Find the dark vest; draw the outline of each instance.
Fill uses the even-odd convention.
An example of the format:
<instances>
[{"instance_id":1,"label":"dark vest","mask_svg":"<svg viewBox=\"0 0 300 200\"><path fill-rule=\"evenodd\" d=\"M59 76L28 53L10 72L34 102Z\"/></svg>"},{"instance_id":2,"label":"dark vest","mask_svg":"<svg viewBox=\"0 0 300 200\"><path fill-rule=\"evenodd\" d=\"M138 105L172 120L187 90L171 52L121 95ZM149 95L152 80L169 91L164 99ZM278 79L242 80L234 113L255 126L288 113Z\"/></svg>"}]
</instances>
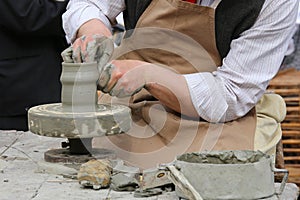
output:
<instances>
[{"instance_id":1,"label":"dark vest","mask_svg":"<svg viewBox=\"0 0 300 200\"><path fill-rule=\"evenodd\" d=\"M239 37L242 32L250 28L255 22L261 10L265 0L222 0L218 6L216 10L215 22L216 34L217 47L220 54L223 59L228 53L230 49L230 45L231 41ZM125 0L126 5L126 9L124 12L124 21L126 30L134 29L139 18L151 2L151 0Z\"/></svg>"}]
</instances>

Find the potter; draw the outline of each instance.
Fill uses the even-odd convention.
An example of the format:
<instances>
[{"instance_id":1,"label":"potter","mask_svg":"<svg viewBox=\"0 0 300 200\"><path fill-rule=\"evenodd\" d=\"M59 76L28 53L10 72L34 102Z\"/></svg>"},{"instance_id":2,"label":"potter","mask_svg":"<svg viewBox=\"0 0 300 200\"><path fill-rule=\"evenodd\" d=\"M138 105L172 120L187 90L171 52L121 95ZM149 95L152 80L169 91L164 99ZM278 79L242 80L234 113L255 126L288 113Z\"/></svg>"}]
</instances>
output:
<instances>
[{"instance_id":1,"label":"potter","mask_svg":"<svg viewBox=\"0 0 300 200\"><path fill-rule=\"evenodd\" d=\"M126 31L119 47L115 49L110 61L99 69L99 89L104 93L108 93L107 98L101 98L99 102L113 104L120 101L130 107L133 120L132 128L124 134L94 139L94 145L114 150L120 158L135 166L145 169L155 167L160 163L172 162L176 156L188 152L198 152L216 150L260 150L271 155L275 153L275 147L281 137L280 123L285 116L285 103L279 95L266 93L266 88L271 78L277 73L284 54L292 24L297 8L297 2L280 0L275 2L271 0L241 0L233 2L228 0L204 0L192 3L180 0L147 0L143 1L137 0L130 1L118 0L108 2L84 0L74 1L70 3L63 17L65 30L73 49L73 62L93 60L93 52L88 59L90 44L99 46L99 55L95 60L99 59L106 43L97 44L95 37L111 38L110 27L114 22L117 14L124 12ZM265 23L270 19L284 19L284 23ZM90 8L91 13L84 9Z\"/></svg>"}]
</instances>

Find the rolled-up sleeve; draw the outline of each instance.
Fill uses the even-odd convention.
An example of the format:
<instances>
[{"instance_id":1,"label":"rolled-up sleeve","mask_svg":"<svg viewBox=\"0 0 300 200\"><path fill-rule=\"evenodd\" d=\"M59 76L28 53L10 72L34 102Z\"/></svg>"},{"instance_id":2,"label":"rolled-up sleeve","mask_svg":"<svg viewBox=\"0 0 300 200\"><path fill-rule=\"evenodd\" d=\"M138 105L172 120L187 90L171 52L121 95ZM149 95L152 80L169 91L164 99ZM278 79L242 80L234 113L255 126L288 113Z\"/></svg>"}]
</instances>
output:
<instances>
[{"instance_id":1,"label":"rolled-up sleeve","mask_svg":"<svg viewBox=\"0 0 300 200\"><path fill-rule=\"evenodd\" d=\"M270 80L275 76L278 71L287 48L289 39L292 37L292 30L296 21L298 5L297 1L273 0L266 0L259 16L254 25L248 30L242 33L240 37L232 41L228 55L223 59L223 63L214 73L196 73L185 76L189 89L194 107L198 112L199 116L208 121L213 122L221 122L233 120L243 116L252 109L263 95L267 87Z\"/></svg>"},{"instance_id":2,"label":"rolled-up sleeve","mask_svg":"<svg viewBox=\"0 0 300 200\"><path fill-rule=\"evenodd\" d=\"M63 27L67 38L70 43L75 39L77 31L81 25L88 21L92 19L98 19L102 21L110 30L111 28L111 22L113 22L119 13L125 9L125 5L124 0L105 1L101 0L70 0L70 1L67 7L67 11L63 15Z\"/></svg>"}]
</instances>

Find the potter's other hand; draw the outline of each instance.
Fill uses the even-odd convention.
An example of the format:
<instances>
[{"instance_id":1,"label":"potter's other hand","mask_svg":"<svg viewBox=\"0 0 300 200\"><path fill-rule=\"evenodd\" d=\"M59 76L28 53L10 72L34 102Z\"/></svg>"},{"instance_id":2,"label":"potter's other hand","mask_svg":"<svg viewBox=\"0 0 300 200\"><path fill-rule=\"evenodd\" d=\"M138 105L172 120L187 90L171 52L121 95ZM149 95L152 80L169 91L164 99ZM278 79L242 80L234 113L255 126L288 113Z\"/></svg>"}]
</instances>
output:
<instances>
[{"instance_id":1,"label":"potter's other hand","mask_svg":"<svg viewBox=\"0 0 300 200\"><path fill-rule=\"evenodd\" d=\"M69 63L73 63L72 55L73 49L71 45L70 47L69 47L62 52L61 55L64 62Z\"/></svg>"},{"instance_id":2,"label":"potter's other hand","mask_svg":"<svg viewBox=\"0 0 300 200\"><path fill-rule=\"evenodd\" d=\"M103 66L107 64L112 54L114 49L114 45L113 40L105 36L98 34L94 34L96 35L84 35L79 38L76 39L72 46L72 55L73 61L76 63L89 62L97 62L100 71L102 70Z\"/></svg>"},{"instance_id":3,"label":"potter's other hand","mask_svg":"<svg viewBox=\"0 0 300 200\"><path fill-rule=\"evenodd\" d=\"M115 60L108 64L107 64L101 72L98 82L98 88L104 92L108 93L112 96L123 97L127 97L132 95L138 92L145 86L146 82L146 75L144 72L146 68L149 63L144 62L135 60Z\"/></svg>"}]
</instances>

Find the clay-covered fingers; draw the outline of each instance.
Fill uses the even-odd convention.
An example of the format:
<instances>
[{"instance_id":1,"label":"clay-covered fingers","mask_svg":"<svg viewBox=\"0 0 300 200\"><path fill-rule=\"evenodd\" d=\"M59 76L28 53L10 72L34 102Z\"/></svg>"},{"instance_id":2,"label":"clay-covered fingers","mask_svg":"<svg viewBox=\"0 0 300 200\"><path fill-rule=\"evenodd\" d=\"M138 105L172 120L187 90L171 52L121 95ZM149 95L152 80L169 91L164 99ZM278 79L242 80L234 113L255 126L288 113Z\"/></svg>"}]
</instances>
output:
<instances>
[{"instance_id":1,"label":"clay-covered fingers","mask_svg":"<svg viewBox=\"0 0 300 200\"><path fill-rule=\"evenodd\" d=\"M102 90L103 92L108 93L112 96L123 97L127 97L132 95L140 91L144 87L145 83L145 73L144 73L146 66L145 62L130 60L115 60L110 63L104 66L102 72L101 70L100 76L98 80L98 89Z\"/></svg>"},{"instance_id":2,"label":"clay-covered fingers","mask_svg":"<svg viewBox=\"0 0 300 200\"><path fill-rule=\"evenodd\" d=\"M73 47L71 46L69 47L62 52L61 55L64 62L69 63L73 63L72 53L73 51Z\"/></svg>"},{"instance_id":3,"label":"clay-covered fingers","mask_svg":"<svg viewBox=\"0 0 300 200\"><path fill-rule=\"evenodd\" d=\"M89 52L94 52L95 54L94 59L98 64L98 69L100 73L102 71L104 67L109 61L113 53L114 49L114 43L112 39L105 37L95 37L95 46L93 43L90 48L88 43L88 49L91 48L93 49ZM93 47L94 46L96 47Z\"/></svg>"},{"instance_id":4,"label":"clay-covered fingers","mask_svg":"<svg viewBox=\"0 0 300 200\"><path fill-rule=\"evenodd\" d=\"M110 91L117 81L117 79L111 77L116 77L113 75L113 71L117 68L116 67L114 64L110 63L106 65L105 65L101 71L100 74L98 81L98 89L99 89L105 93L109 93Z\"/></svg>"},{"instance_id":5,"label":"clay-covered fingers","mask_svg":"<svg viewBox=\"0 0 300 200\"><path fill-rule=\"evenodd\" d=\"M97 62L103 66L108 63L109 60L112 55L114 49L114 45L112 40L111 39L101 35L92 35L90 39L90 37L86 38L85 44L81 46L84 48L80 50L82 54L81 56L85 63L86 62Z\"/></svg>"},{"instance_id":6,"label":"clay-covered fingers","mask_svg":"<svg viewBox=\"0 0 300 200\"><path fill-rule=\"evenodd\" d=\"M82 58L82 49L85 49L81 47L85 46L84 45L85 36L83 36L81 37L76 39L74 43L72 45L72 58L74 63L80 63L84 62Z\"/></svg>"},{"instance_id":7,"label":"clay-covered fingers","mask_svg":"<svg viewBox=\"0 0 300 200\"><path fill-rule=\"evenodd\" d=\"M85 35L75 40L75 41L72 46L73 48L72 55L73 61L77 63L80 62L97 62L99 66L99 70L107 63L112 55L114 49L114 45L113 40L109 38L102 35L96 34L94 35Z\"/></svg>"},{"instance_id":8,"label":"clay-covered fingers","mask_svg":"<svg viewBox=\"0 0 300 200\"><path fill-rule=\"evenodd\" d=\"M143 72L143 67L141 66L142 67L137 67L132 69L128 71L121 77L118 80L112 87L109 93L110 93L111 96L115 96L121 98L128 97L133 95L139 92L145 85L145 80Z\"/></svg>"},{"instance_id":9,"label":"clay-covered fingers","mask_svg":"<svg viewBox=\"0 0 300 200\"><path fill-rule=\"evenodd\" d=\"M99 89L106 93L108 93L112 96L122 97L126 97L131 96L140 91L144 87L145 83L145 75L144 71L147 66L139 61L124 60L120 61L115 60L112 63L105 65L101 73L100 74L98 86Z\"/></svg>"},{"instance_id":10,"label":"clay-covered fingers","mask_svg":"<svg viewBox=\"0 0 300 200\"><path fill-rule=\"evenodd\" d=\"M121 98L128 97L133 95L137 93L143 88L145 84L135 85L127 85L128 81L126 79L124 82L125 77L122 77L115 85L111 90L109 93L111 96L115 96Z\"/></svg>"}]
</instances>

